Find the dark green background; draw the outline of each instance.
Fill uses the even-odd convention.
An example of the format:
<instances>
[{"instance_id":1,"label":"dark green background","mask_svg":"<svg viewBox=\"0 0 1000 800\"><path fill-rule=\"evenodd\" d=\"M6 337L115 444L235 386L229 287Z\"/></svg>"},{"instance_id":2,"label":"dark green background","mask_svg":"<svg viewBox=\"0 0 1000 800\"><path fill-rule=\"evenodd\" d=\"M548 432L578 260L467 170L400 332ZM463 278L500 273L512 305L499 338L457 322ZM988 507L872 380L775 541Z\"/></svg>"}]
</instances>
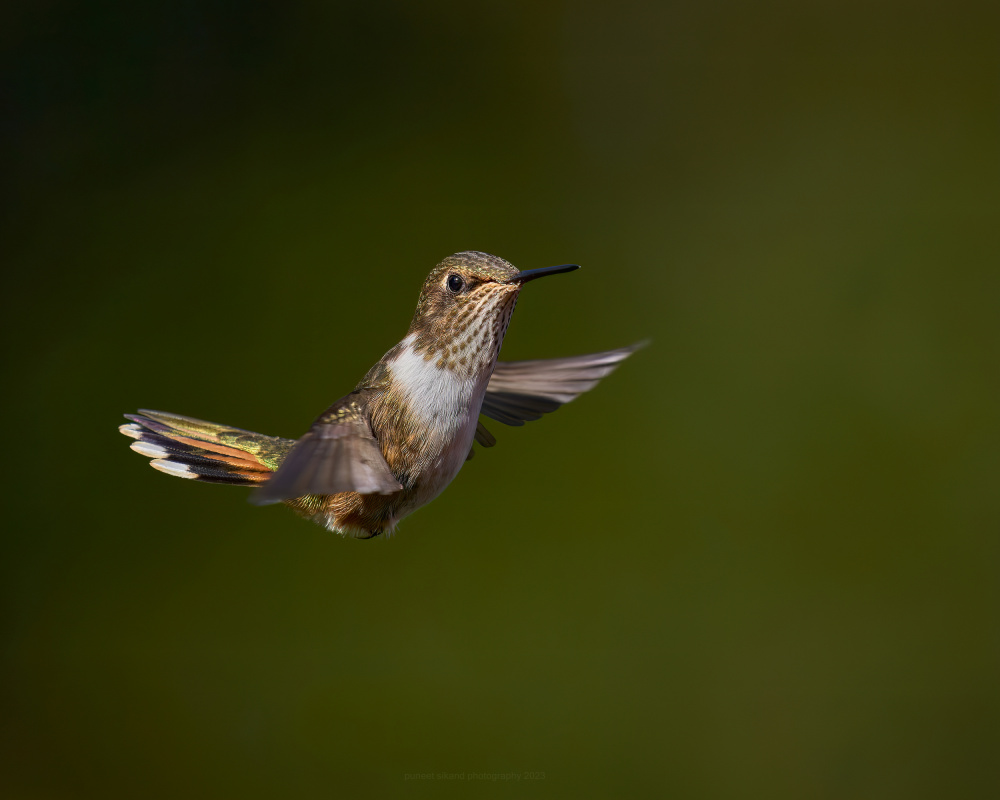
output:
<instances>
[{"instance_id":1,"label":"dark green background","mask_svg":"<svg viewBox=\"0 0 1000 800\"><path fill-rule=\"evenodd\" d=\"M995 797L1000 790L1000 447L997 313L1000 294L1000 16L995 3L312 3L216 2L19 4L2 11L5 481L0 788L6 798L510 796L852 798ZM552 357L654 340L589 396L522 430L492 425L498 441L389 541L345 541L278 508L251 508L243 490L186 483L153 472L116 432L122 412L149 406L293 437L404 334L425 272L447 254L465 248L497 252L523 269L573 261L585 268L526 288L503 350L507 358ZM514 786L470 779L472 772L543 772ZM405 780L426 773L464 773L466 780Z\"/></svg>"}]
</instances>

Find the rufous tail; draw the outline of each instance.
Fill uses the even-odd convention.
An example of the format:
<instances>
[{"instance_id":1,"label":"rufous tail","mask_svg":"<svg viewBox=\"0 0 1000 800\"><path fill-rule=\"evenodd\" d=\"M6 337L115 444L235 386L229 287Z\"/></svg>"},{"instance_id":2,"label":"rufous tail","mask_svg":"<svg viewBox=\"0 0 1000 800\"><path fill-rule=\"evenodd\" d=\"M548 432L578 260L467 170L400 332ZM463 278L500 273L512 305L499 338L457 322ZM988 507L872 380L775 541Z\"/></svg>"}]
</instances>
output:
<instances>
[{"instance_id":1,"label":"rufous tail","mask_svg":"<svg viewBox=\"0 0 1000 800\"><path fill-rule=\"evenodd\" d=\"M178 477L208 482L247 486L256 486L266 481L286 457L295 441L266 435L170 413L141 409L137 414L124 415L132 422L119 427L120 432L133 439L131 449L152 459L151 466L160 471Z\"/></svg>"}]
</instances>

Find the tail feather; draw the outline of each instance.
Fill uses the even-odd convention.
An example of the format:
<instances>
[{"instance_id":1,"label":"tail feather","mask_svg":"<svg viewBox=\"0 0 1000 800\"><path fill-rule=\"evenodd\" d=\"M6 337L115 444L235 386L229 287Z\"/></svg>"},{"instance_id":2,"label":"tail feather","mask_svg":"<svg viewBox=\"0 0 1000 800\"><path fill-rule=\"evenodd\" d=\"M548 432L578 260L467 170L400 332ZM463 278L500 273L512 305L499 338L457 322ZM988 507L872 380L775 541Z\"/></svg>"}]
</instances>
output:
<instances>
[{"instance_id":1,"label":"tail feather","mask_svg":"<svg viewBox=\"0 0 1000 800\"><path fill-rule=\"evenodd\" d=\"M294 440L272 437L228 426L164 412L141 410L136 414L125 415L131 422L119 427L120 432L133 439L131 449L151 459L151 466L160 471L182 478L235 485L256 486L268 480L272 472L276 470L292 447Z\"/></svg>"}]
</instances>

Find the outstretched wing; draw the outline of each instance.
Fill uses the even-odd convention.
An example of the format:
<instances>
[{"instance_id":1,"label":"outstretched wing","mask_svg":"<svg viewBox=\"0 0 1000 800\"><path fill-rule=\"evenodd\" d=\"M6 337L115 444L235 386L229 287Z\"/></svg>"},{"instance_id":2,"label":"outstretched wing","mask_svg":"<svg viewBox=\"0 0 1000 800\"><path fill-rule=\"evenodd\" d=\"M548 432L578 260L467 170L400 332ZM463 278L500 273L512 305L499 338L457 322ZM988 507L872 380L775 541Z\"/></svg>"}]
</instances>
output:
<instances>
[{"instance_id":1,"label":"outstretched wing","mask_svg":"<svg viewBox=\"0 0 1000 800\"><path fill-rule=\"evenodd\" d=\"M613 371L619 363L646 344L642 342L631 346L593 354L557 359L510 362L498 362L488 385L481 409L482 414L507 425L520 426L526 421L537 420L594 387L601 379Z\"/></svg>"},{"instance_id":2,"label":"outstretched wing","mask_svg":"<svg viewBox=\"0 0 1000 800\"><path fill-rule=\"evenodd\" d=\"M391 494L403 488L391 472L372 433L363 409L358 391L338 401L319 417L306 434L298 440L274 475L252 495L251 502L258 505L270 504L307 495L328 495L351 491L363 494Z\"/></svg>"}]
</instances>

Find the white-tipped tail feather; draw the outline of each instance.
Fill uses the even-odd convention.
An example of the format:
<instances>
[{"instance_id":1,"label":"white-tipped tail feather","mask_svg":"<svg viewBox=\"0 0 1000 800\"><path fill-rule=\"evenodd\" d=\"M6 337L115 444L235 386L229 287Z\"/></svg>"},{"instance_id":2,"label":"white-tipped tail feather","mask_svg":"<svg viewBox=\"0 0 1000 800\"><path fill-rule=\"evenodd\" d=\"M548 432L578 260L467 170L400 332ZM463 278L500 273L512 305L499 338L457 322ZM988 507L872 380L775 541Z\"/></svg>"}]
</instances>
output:
<instances>
[{"instance_id":1,"label":"white-tipped tail feather","mask_svg":"<svg viewBox=\"0 0 1000 800\"><path fill-rule=\"evenodd\" d=\"M235 485L256 486L267 481L295 442L178 415L144 410L134 415L126 415L132 422L119 427L120 433L134 440L129 446L132 450L151 459L151 466L161 472L180 478Z\"/></svg>"},{"instance_id":2,"label":"white-tipped tail feather","mask_svg":"<svg viewBox=\"0 0 1000 800\"><path fill-rule=\"evenodd\" d=\"M150 462L150 466L164 473L178 477L188 479L195 479L199 476L191 470L188 466L163 459L155 459Z\"/></svg>"},{"instance_id":3,"label":"white-tipped tail feather","mask_svg":"<svg viewBox=\"0 0 1000 800\"><path fill-rule=\"evenodd\" d=\"M142 428L138 425L134 423L122 424L118 429L125 436L135 439L139 439L142 434Z\"/></svg>"},{"instance_id":4,"label":"white-tipped tail feather","mask_svg":"<svg viewBox=\"0 0 1000 800\"><path fill-rule=\"evenodd\" d=\"M160 459L170 457L168 452L164 447L139 440L134 442L130 445L130 449L140 454L153 459Z\"/></svg>"}]
</instances>

